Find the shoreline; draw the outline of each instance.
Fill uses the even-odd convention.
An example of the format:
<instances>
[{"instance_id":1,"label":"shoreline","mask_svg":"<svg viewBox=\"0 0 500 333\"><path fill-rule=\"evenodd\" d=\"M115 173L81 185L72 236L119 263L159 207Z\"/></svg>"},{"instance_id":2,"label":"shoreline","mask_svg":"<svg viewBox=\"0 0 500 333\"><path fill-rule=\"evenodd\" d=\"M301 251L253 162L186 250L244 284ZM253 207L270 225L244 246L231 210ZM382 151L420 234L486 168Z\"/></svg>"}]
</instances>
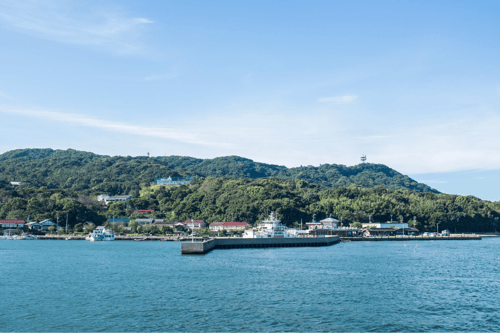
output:
<instances>
[{"instance_id":1,"label":"shoreline","mask_svg":"<svg viewBox=\"0 0 500 333\"><path fill-rule=\"evenodd\" d=\"M479 240L485 237L499 237L500 235L491 233L492 234L474 234L452 234L449 236L445 236L429 237L420 235L416 236L390 236L368 237L340 237L341 242L360 241L399 241L422 240ZM170 241L185 242L194 240L196 242L202 242L206 240L218 238L219 237L179 237L157 236L131 236L116 236L115 241ZM86 236L80 235L45 235L37 237L38 240L85 240ZM242 240L249 238L235 237L227 237L227 239ZM323 238L321 237L312 237L315 238Z\"/></svg>"}]
</instances>

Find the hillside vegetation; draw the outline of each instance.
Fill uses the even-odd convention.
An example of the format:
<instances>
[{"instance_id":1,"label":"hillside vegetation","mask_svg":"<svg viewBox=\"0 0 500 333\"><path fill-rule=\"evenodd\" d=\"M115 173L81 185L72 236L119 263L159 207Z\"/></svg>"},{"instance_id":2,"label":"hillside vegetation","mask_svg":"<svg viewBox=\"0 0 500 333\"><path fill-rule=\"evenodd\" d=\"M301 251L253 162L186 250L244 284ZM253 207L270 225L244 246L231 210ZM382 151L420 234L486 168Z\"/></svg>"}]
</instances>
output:
<instances>
[{"instance_id":1,"label":"hillside vegetation","mask_svg":"<svg viewBox=\"0 0 500 333\"><path fill-rule=\"evenodd\" d=\"M425 185L418 182L384 165L376 164L362 164L350 167L333 164L325 164L318 167L311 166L292 168L255 162L249 159L236 156L223 157L212 159L201 159L177 156L146 158L148 157L126 157L118 156L112 157L74 150L30 149L22 149L8 152L0 155L0 186L7 186L12 181L21 181L31 188L44 186L50 189L69 189L77 191L88 190L88 193L128 194L137 196L142 184L146 184L157 178L171 176L175 177L182 176L205 177L250 178L254 179L272 177L291 180L296 179L305 180L313 184L335 188L354 186L366 188L380 187L393 190L404 189L419 192L438 192Z\"/></svg>"},{"instance_id":2,"label":"hillside vegetation","mask_svg":"<svg viewBox=\"0 0 500 333\"><path fill-rule=\"evenodd\" d=\"M29 214L32 221L48 218L55 220L59 215L61 221L69 213L70 227L88 220L100 225L109 217L123 217L136 218L141 216L134 214L134 209L155 209L152 217L165 219L171 221L183 221L189 219L202 219L208 222L237 220L253 222L260 221L272 211L278 212L281 219L289 226L297 226L301 221L308 222L315 213L317 219L332 215L343 221L347 225L353 222L367 221L370 214L374 220L385 221L392 219L410 222L416 217L416 226L420 231L436 230L436 224L440 223L440 229L448 228L453 232L482 232L495 230L495 217L500 217L500 203L484 201L477 198L428 192L422 193L405 190L388 190L380 187L371 189L361 188L327 188L301 180L285 180L277 178L265 178L255 179L245 178L235 179L206 177L198 179L188 186L167 186L143 187L140 196L126 202L110 204L107 209L95 201L95 197L87 196L83 192L56 189L19 187L15 190L0 190L1 203L0 208L0 218L26 218Z\"/></svg>"}]
</instances>

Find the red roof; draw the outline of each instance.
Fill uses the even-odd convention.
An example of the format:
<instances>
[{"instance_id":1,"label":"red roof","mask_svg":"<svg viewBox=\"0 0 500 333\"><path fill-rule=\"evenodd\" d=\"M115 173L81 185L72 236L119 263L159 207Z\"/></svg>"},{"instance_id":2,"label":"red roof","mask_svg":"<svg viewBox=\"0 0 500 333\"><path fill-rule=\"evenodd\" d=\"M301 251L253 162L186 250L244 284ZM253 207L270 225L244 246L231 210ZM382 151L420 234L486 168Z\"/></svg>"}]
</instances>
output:
<instances>
[{"instance_id":1,"label":"red roof","mask_svg":"<svg viewBox=\"0 0 500 333\"><path fill-rule=\"evenodd\" d=\"M213 226L224 225L225 222L214 222L210 223L210 226Z\"/></svg>"},{"instance_id":2,"label":"red roof","mask_svg":"<svg viewBox=\"0 0 500 333\"><path fill-rule=\"evenodd\" d=\"M133 213L135 214L144 213L150 212L154 212L154 210L150 209L146 210L137 210Z\"/></svg>"},{"instance_id":3,"label":"red roof","mask_svg":"<svg viewBox=\"0 0 500 333\"><path fill-rule=\"evenodd\" d=\"M249 224L246 222L226 222L225 221L224 226L244 226Z\"/></svg>"},{"instance_id":4,"label":"red roof","mask_svg":"<svg viewBox=\"0 0 500 333\"><path fill-rule=\"evenodd\" d=\"M182 223L185 224L194 223L198 224L204 222L203 220L188 220Z\"/></svg>"},{"instance_id":5,"label":"red roof","mask_svg":"<svg viewBox=\"0 0 500 333\"><path fill-rule=\"evenodd\" d=\"M10 219L8 220L0 220L0 223L9 224L13 224L11 223L18 224L24 224L25 222L24 220Z\"/></svg>"}]
</instances>

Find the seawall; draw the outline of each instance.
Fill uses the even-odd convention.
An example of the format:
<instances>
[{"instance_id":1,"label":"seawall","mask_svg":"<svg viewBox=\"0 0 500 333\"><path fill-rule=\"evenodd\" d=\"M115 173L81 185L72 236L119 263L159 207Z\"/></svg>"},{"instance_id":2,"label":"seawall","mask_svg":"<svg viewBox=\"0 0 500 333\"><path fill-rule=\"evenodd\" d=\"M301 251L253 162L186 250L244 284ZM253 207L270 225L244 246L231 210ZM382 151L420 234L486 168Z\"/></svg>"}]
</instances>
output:
<instances>
[{"instance_id":1,"label":"seawall","mask_svg":"<svg viewBox=\"0 0 500 333\"><path fill-rule=\"evenodd\" d=\"M181 254L204 254L209 252L214 249L252 248L285 247L302 247L325 246L329 246L340 242L340 237L336 236L329 236L325 237L287 238L215 238L200 242L187 242L181 243Z\"/></svg>"},{"instance_id":2,"label":"seawall","mask_svg":"<svg viewBox=\"0 0 500 333\"><path fill-rule=\"evenodd\" d=\"M341 240L344 241L409 241L414 240L419 241L426 240L430 241L437 240L480 240L483 238L479 235L466 235L462 236L440 236L436 237L420 236L389 236L383 237L385 236L377 237L342 237Z\"/></svg>"}]
</instances>

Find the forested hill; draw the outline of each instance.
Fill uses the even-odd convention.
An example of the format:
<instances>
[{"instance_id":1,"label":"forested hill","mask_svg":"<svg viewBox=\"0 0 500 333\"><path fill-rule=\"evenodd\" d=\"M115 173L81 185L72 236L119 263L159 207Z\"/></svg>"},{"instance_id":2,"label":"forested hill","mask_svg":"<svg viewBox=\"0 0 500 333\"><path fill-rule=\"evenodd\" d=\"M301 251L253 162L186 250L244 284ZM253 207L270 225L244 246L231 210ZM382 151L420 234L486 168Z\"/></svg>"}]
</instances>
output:
<instances>
[{"instance_id":1,"label":"forested hill","mask_svg":"<svg viewBox=\"0 0 500 333\"><path fill-rule=\"evenodd\" d=\"M93 193L102 192L113 194L126 193L137 196L142 184L151 182L155 178L171 176L215 177L240 178L259 178L274 177L282 179L299 179L323 186L332 188L355 186L367 188L381 187L392 190L405 189L418 192L438 192L425 185L418 182L384 165L367 163L350 167L334 164L325 164L318 167L306 166L293 168L256 162L237 156L230 156L211 159L201 159L179 156L157 157L132 157L117 156L113 157L75 150L29 149L19 149L0 154L0 188L9 187L10 181L20 181L31 187L45 187L55 189L87 190Z\"/></svg>"}]
</instances>

